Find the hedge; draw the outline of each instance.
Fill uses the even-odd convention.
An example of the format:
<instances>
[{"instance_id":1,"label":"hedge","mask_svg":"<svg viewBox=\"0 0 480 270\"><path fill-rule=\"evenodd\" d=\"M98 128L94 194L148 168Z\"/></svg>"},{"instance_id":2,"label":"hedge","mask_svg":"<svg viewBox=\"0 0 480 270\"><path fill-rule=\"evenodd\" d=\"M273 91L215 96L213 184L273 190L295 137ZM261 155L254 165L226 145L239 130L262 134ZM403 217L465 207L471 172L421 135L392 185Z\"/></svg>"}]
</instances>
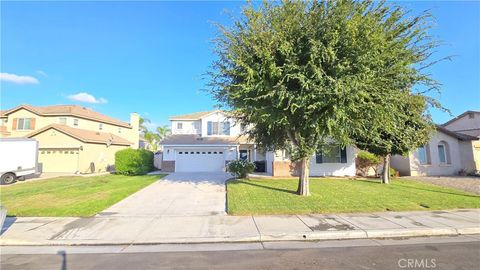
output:
<instances>
[{"instance_id":1,"label":"hedge","mask_svg":"<svg viewBox=\"0 0 480 270\"><path fill-rule=\"evenodd\" d=\"M115 169L116 173L126 175L140 175L145 174L153 170L154 166L153 164L154 156L153 152L143 149L133 149L129 148L115 152Z\"/></svg>"}]
</instances>

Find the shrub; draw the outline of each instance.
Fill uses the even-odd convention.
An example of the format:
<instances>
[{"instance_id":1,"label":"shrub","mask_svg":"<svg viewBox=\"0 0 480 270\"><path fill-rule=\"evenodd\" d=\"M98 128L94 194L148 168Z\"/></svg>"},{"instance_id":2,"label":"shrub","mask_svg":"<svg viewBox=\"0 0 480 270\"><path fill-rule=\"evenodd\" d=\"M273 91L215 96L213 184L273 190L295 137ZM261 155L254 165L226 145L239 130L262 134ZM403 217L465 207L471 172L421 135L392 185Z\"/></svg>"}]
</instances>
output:
<instances>
[{"instance_id":1,"label":"shrub","mask_svg":"<svg viewBox=\"0 0 480 270\"><path fill-rule=\"evenodd\" d=\"M376 173L376 167L382 162L381 158L369 152L365 151L361 151L357 154L356 161L356 167L358 172L356 173L365 176L368 174L368 170L373 167Z\"/></svg>"},{"instance_id":2,"label":"shrub","mask_svg":"<svg viewBox=\"0 0 480 270\"><path fill-rule=\"evenodd\" d=\"M244 160L236 160L228 163L227 168L229 172L233 174L236 178L245 178L248 174L253 172L255 168L255 164L251 162Z\"/></svg>"},{"instance_id":3,"label":"shrub","mask_svg":"<svg viewBox=\"0 0 480 270\"><path fill-rule=\"evenodd\" d=\"M399 176L398 171L395 169L391 167L390 168L389 172L391 177Z\"/></svg>"},{"instance_id":4,"label":"shrub","mask_svg":"<svg viewBox=\"0 0 480 270\"><path fill-rule=\"evenodd\" d=\"M153 162L154 158L152 152L144 149L133 149L132 148L121 150L116 152L115 157L115 169L116 173L126 175L140 175L145 174L153 170Z\"/></svg>"}]
</instances>

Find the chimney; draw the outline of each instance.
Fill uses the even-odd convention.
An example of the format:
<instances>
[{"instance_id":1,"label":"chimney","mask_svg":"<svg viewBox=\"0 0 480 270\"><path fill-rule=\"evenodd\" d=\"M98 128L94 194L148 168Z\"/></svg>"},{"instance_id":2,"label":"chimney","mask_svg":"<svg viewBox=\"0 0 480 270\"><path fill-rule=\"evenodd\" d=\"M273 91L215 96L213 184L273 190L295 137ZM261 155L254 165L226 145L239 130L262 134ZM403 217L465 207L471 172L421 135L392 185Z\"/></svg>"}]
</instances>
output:
<instances>
[{"instance_id":1,"label":"chimney","mask_svg":"<svg viewBox=\"0 0 480 270\"><path fill-rule=\"evenodd\" d=\"M130 124L132 127L131 134L132 134L129 139L132 143L133 143L132 148L137 149L139 148L140 130L140 115L134 112L130 114Z\"/></svg>"}]
</instances>

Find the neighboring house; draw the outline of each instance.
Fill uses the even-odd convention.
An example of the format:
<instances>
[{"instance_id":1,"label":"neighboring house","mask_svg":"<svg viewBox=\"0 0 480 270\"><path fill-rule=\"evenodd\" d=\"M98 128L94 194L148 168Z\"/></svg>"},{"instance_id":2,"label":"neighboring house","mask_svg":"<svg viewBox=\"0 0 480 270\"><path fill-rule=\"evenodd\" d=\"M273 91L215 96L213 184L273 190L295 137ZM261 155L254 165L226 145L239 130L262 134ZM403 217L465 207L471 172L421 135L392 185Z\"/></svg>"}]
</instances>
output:
<instances>
[{"instance_id":1,"label":"neighboring house","mask_svg":"<svg viewBox=\"0 0 480 270\"><path fill-rule=\"evenodd\" d=\"M477 139L468 140L464 141L461 145L461 163L463 164L463 168L470 172L474 170L480 171L480 111L467 111L442 125L445 128L456 133L462 134L474 137Z\"/></svg>"},{"instance_id":2,"label":"neighboring house","mask_svg":"<svg viewBox=\"0 0 480 270\"><path fill-rule=\"evenodd\" d=\"M104 115L85 107L74 105L61 105L40 107L28 105L21 105L11 109L0 112L0 137L22 137L35 138L39 143L39 161L42 172L56 172L87 173L107 171L114 163L114 156L116 151L130 147L138 149L139 139L139 115L133 112L130 117L130 124Z\"/></svg>"},{"instance_id":3,"label":"neighboring house","mask_svg":"<svg viewBox=\"0 0 480 270\"><path fill-rule=\"evenodd\" d=\"M401 175L410 176L429 176L452 175L457 175L462 171L469 173L480 170L480 112L468 111L461 115L436 128L436 132L432 137L427 144L406 156L401 156L397 155L392 157L391 165L400 172Z\"/></svg>"},{"instance_id":4,"label":"neighboring house","mask_svg":"<svg viewBox=\"0 0 480 270\"><path fill-rule=\"evenodd\" d=\"M207 111L171 117L171 130L172 134L162 141L163 153L162 170L166 171L189 172L212 171L225 171L226 164L230 161L240 159L251 161L265 161L266 173L275 176L288 176L297 174L296 166L289 159L286 151L265 151L244 136L244 127L221 110ZM331 175L342 176L355 176L355 151L353 147L347 147L343 149L334 146L333 149L324 155L320 153L312 157L310 168L310 175L315 176Z\"/></svg>"}]
</instances>

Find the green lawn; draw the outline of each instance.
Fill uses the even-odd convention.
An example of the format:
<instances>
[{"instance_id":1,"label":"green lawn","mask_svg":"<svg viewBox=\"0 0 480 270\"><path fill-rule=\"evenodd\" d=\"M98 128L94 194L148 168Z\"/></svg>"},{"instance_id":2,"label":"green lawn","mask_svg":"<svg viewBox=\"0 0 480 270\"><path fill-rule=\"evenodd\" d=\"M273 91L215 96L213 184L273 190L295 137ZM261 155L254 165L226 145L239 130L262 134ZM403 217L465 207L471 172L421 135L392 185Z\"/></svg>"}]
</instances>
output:
<instances>
[{"instance_id":1,"label":"green lawn","mask_svg":"<svg viewBox=\"0 0 480 270\"><path fill-rule=\"evenodd\" d=\"M480 196L452 189L421 183L411 180L404 180L394 179L390 185L379 184L379 181L338 179L312 178L310 182L311 197L302 197L295 194L298 179L274 179L240 180L229 181L227 185L228 213L235 215L264 214L298 214L352 212L390 211L423 210L428 210L462 208L480 208Z\"/></svg>"},{"instance_id":2,"label":"green lawn","mask_svg":"<svg viewBox=\"0 0 480 270\"><path fill-rule=\"evenodd\" d=\"M101 211L123 199L133 193L163 177L162 175L150 176L133 176L111 175L102 175L104 176L86 177L62 177L51 179L41 180L10 186L2 186L0 189L0 201L7 209L9 216L91 216Z\"/></svg>"}]
</instances>

